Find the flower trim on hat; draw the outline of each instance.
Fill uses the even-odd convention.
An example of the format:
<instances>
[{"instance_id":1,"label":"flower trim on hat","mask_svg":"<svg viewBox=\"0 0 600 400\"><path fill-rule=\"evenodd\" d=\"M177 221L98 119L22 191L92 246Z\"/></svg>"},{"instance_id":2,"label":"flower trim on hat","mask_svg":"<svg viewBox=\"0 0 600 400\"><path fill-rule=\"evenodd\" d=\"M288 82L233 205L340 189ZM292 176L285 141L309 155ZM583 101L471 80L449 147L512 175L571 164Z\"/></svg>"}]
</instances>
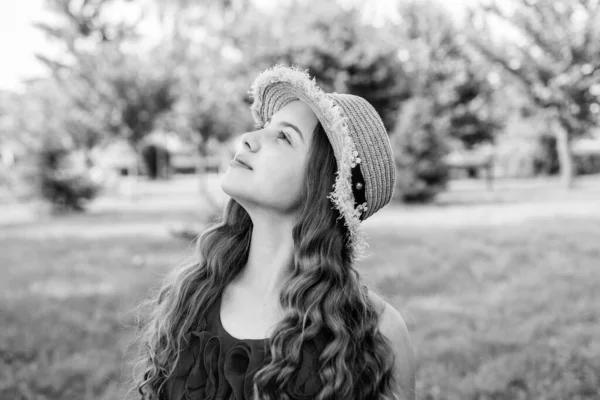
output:
<instances>
[{"instance_id":1,"label":"flower trim on hat","mask_svg":"<svg viewBox=\"0 0 600 400\"><path fill-rule=\"evenodd\" d=\"M296 67L289 67L282 65L276 65L258 75L251 87L250 93L254 100L251 109L253 117L258 126L262 126L265 122L261 113L264 93L269 86L278 83L288 83L312 100L314 106L318 108L324 117L325 121L321 121L324 129L328 129L330 134L338 135L342 143L342 147L340 152L341 158L337 160L338 168L332 192L327 196L341 214L339 218L344 217L344 224L348 229L350 236L348 240L352 253L353 261L362 258L363 249L367 246L364 233L360 228L360 216L366 209L366 202L355 209L354 205L355 201L352 189L352 178L351 169L361 162L348 128L347 119L342 109L330 99L316 83L316 79L310 77L306 71L302 71Z\"/></svg>"}]
</instances>

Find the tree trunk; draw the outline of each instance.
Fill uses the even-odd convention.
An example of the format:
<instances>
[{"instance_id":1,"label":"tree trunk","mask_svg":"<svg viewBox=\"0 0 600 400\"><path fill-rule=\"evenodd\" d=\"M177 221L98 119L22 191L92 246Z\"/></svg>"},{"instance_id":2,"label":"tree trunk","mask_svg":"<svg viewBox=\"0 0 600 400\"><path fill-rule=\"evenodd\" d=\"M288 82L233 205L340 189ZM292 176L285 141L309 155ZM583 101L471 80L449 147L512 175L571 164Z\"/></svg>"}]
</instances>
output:
<instances>
[{"instance_id":1,"label":"tree trunk","mask_svg":"<svg viewBox=\"0 0 600 400\"><path fill-rule=\"evenodd\" d=\"M554 124L554 132L556 139L556 143L560 167L560 173L563 186L567 189L573 188L574 178L574 172L573 159L570 147L570 142L568 132L558 119Z\"/></svg>"}]
</instances>

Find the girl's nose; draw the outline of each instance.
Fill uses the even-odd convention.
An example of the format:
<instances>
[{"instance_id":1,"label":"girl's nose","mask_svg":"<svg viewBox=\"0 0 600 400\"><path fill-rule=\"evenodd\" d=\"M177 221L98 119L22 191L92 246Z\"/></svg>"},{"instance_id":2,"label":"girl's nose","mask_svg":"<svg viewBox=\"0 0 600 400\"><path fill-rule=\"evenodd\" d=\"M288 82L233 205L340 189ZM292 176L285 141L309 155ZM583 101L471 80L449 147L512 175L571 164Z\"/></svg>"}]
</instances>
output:
<instances>
[{"instance_id":1,"label":"girl's nose","mask_svg":"<svg viewBox=\"0 0 600 400\"><path fill-rule=\"evenodd\" d=\"M261 135L262 131L263 130L256 130L258 131L247 132L242 135L242 144L244 148L249 150L252 151L256 151L259 149L260 145L260 140L259 136Z\"/></svg>"},{"instance_id":2,"label":"girl's nose","mask_svg":"<svg viewBox=\"0 0 600 400\"><path fill-rule=\"evenodd\" d=\"M242 146L242 149L247 150L252 150L253 146L252 145L252 140L249 136L249 132L246 132L242 134L241 133L240 138Z\"/></svg>"}]
</instances>

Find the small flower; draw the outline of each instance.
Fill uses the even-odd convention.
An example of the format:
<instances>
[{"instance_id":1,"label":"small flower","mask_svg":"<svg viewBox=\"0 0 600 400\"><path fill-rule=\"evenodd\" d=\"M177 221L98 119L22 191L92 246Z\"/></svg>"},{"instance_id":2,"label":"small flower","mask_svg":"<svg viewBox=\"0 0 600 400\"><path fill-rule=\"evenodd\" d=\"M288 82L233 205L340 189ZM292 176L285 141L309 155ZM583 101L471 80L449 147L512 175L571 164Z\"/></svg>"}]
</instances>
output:
<instances>
[{"instance_id":1,"label":"small flower","mask_svg":"<svg viewBox=\"0 0 600 400\"><path fill-rule=\"evenodd\" d=\"M357 206L357 210L361 211L365 209L366 207L366 203L363 203Z\"/></svg>"},{"instance_id":2,"label":"small flower","mask_svg":"<svg viewBox=\"0 0 600 400\"><path fill-rule=\"evenodd\" d=\"M356 211L357 210L359 214L361 214L368 209L367 204L368 203L364 202L356 207Z\"/></svg>"}]
</instances>

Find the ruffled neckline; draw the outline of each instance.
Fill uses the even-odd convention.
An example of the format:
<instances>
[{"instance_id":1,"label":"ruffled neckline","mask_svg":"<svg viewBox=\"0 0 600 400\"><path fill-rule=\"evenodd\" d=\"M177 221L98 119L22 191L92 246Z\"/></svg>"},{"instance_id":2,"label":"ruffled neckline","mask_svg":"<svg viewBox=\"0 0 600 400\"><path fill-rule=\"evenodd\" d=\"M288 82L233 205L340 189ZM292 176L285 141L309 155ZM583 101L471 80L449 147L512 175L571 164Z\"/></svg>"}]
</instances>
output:
<instances>
[{"instance_id":1,"label":"ruffled neckline","mask_svg":"<svg viewBox=\"0 0 600 400\"><path fill-rule=\"evenodd\" d=\"M221 295L207 314L205 329L200 330L200 323L189 335L189 346L180 352L180 358L173 375L166 383L166 400L215 400L220 399L249 400L253 398L253 379L256 372L270 360L268 345L270 338L256 339L240 339L231 335L223 328L220 316ZM297 374L294 373L291 396L298 399L311 399L321 389L321 382L318 373L318 357L324 345L320 336L303 344L300 368Z\"/></svg>"}]
</instances>

